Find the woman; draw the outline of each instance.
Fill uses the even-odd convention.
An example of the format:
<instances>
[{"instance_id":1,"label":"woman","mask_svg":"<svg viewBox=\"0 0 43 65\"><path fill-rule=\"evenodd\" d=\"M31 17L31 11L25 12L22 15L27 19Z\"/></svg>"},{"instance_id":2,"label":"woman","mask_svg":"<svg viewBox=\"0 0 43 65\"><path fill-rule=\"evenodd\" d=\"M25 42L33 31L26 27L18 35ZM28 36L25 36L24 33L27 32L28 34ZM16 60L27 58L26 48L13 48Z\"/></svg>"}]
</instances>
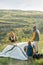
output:
<instances>
[{"instance_id":1,"label":"woman","mask_svg":"<svg viewBox=\"0 0 43 65\"><path fill-rule=\"evenodd\" d=\"M12 30L9 34L9 40L12 42L18 41L16 39L16 37L13 31Z\"/></svg>"}]
</instances>

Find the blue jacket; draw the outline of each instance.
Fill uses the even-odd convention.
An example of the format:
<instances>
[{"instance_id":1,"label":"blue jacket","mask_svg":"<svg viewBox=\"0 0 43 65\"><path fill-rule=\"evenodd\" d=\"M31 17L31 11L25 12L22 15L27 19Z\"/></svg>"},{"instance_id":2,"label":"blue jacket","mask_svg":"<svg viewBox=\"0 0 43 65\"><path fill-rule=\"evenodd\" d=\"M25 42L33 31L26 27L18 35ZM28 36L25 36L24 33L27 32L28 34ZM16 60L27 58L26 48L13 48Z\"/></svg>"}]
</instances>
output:
<instances>
[{"instance_id":1,"label":"blue jacket","mask_svg":"<svg viewBox=\"0 0 43 65\"><path fill-rule=\"evenodd\" d=\"M33 54L33 49L31 45L28 45L27 48L27 54L28 56L32 56Z\"/></svg>"}]
</instances>

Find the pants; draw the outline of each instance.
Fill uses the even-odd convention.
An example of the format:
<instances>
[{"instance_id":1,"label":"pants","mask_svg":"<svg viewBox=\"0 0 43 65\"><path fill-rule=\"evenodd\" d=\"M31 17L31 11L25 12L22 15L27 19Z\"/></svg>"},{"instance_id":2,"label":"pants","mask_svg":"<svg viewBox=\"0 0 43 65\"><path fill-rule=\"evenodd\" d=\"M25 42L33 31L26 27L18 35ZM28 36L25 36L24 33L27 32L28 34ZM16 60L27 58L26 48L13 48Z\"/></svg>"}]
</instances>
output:
<instances>
[{"instance_id":1,"label":"pants","mask_svg":"<svg viewBox=\"0 0 43 65\"><path fill-rule=\"evenodd\" d=\"M35 52L38 52L38 41L35 41L31 43L32 47L33 47Z\"/></svg>"}]
</instances>

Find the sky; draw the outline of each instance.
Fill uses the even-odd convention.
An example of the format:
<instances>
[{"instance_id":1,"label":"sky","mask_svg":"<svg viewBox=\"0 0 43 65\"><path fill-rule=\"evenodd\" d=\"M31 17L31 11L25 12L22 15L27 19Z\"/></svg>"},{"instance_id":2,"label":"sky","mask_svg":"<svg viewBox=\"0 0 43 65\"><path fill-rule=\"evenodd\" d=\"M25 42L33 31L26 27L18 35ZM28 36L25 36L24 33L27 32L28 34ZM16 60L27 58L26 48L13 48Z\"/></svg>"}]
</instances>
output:
<instances>
[{"instance_id":1,"label":"sky","mask_svg":"<svg viewBox=\"0 0 43 65\"><path fill-rule=\"evenodd\" d=\"M16 9L21 10L34 10L39 11L43 11L43 0L0 0L0 9L14 9L18 10Z\"/></svg>"}]
</instances>

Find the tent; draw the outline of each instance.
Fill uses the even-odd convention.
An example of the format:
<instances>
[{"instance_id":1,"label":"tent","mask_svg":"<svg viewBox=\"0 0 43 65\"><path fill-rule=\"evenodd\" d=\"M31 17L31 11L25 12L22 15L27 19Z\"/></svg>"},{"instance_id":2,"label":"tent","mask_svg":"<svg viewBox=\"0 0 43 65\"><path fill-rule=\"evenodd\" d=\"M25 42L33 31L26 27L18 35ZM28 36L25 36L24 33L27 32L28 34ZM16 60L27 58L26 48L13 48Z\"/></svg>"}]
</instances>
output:
<instances>
[{"instance_id":1,"label":"tent","mask_svg":"<svg viewBox=\"0 0 43 65\"><path fill-rule=\"evenodd\" d=\"M28 45L27 42L23 42L19 43L16 44L15 42L14 45L9 45L1 52L0 53L0 57L8 57L21 60L27 60L27 56L24 50L24 47Z\"/></svg>"}]
</instances>

